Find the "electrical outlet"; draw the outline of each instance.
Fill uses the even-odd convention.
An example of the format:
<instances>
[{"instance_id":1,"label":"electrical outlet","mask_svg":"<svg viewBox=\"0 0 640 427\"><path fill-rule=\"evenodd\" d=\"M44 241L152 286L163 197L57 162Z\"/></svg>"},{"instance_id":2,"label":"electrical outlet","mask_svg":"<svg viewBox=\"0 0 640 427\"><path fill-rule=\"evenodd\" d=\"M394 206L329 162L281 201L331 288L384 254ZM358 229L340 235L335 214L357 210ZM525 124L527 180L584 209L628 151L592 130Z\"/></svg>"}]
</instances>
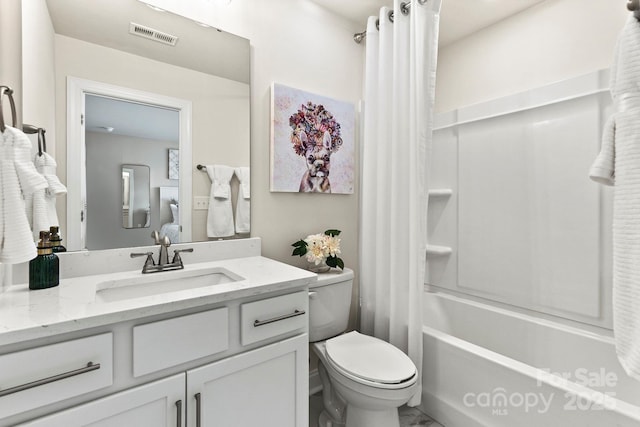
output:
<instances>
[{"instance_id":1,"label":"electrical outlet","mask_svg":"<svg viewBox=\"0 0 640 427\"><path fill-rule=\"evenodd\" d=\"M209 206L209 197L205 196L195 196L194 199L194 210L208 210Z\"/></svg>"}]
</instances>

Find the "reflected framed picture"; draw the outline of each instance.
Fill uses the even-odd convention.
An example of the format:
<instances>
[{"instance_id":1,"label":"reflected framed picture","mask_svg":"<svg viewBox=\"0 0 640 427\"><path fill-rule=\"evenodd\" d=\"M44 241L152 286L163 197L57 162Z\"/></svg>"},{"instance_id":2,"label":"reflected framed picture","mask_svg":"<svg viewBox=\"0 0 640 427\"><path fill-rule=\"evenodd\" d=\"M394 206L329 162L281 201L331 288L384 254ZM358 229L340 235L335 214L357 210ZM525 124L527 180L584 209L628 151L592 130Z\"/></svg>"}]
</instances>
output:
<instances>
[{"instance_id":1,"label":"reflected framed picture","mask_svg":"<svg viewBox=\"0 0 640 427\"><path fill-rule=\"evenodd\" d=\"M168 149L168 179L179 179L179 149Z\"/></svg>"},{"instance_id":2,"label":"reflected framed picture","mask_svg":"<svg viewBox=\"0 0 640 427\"><path fill-rule=\"evenodd\" d=\"M274 83L272 87L271 124L271 179L270 188L272 192L291 192L352 194L354 189L355 141L355 108L353 104Z\"/></svg>"}]
</instances>

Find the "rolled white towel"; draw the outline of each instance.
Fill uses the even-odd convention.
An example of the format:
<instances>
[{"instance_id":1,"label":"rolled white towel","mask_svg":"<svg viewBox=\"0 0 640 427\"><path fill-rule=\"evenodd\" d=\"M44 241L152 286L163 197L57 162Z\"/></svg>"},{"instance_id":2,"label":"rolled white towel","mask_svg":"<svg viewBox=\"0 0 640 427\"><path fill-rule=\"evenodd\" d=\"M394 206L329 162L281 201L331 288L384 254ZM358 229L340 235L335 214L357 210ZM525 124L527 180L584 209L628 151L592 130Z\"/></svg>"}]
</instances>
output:
<instances>
[{"instance_id":1,"label":"rolled white towel","mask_svg":"<svg viewBox=\"0 0 640 427\"><path fill-rule=\"evenodd\" d=\"M236 204L236 210L235 225L236 233L250 233L250 167L239 167L235 169L235 173L240 183L238 192L238 196Z\"/></svg>"},{"instance_id":2,"label":"rolled white towel","mask_svg":"<svg viewBox=\"0 0 640 427\"><path fill-rule=\"evenodd\" d=\"M206 165L206 171L212 183L210 193L209 208L207 218L207 235L212 238L227 237L233 236L235 232L232 207L230 195L230 181L234 173L234 169L228 166L222 165Z\"/></svg>"}]
</instances>

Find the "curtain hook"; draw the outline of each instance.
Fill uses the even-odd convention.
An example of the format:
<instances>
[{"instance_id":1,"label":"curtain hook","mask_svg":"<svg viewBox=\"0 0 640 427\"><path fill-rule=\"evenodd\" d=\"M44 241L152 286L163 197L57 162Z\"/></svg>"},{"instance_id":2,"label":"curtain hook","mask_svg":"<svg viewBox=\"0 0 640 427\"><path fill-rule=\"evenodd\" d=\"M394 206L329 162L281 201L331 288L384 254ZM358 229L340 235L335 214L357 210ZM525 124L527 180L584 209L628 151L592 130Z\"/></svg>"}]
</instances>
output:
<instances>
[{"instance_id":1,"label":"curtain hook","mask_svg":"<svg viewBox=\"0 0 640 427\"><path fill-rule=\"evenodd\" d=\"M4 120L4 116L2 108L2 96L6 94L9 99L12 117L12 126L16 128L17 122L15 102L13 96L12 96L14 91L8 86L0 86L0 132L4 132L6 128L6 125Z\"/></svg>"},{"instance_id":2,"label":"curtain hook","mask_svg":"<svg viewBox=\"0 0 640 427\"><path fill-rule=\"evenodd\" d=\"M407 2L402 2L400 6L400 9L403 15L409 15L410 11L411 4L408 0Z\"/></svg>"}]
</instances>

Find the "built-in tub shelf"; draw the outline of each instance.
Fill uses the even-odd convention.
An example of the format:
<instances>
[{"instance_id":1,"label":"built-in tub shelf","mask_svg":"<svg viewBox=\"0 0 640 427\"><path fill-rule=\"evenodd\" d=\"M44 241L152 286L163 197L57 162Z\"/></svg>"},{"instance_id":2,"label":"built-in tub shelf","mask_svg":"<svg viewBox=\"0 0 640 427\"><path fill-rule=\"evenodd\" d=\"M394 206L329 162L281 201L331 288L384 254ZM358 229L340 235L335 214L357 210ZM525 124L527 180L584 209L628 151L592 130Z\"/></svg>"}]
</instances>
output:
<instances>
[{"instance_id":1,"label":"built-in tub shelf","mask_svg":"<svg viewBox=\"0 0 640 427\"><path fill-rule=\"evenodd\" d=\"M432 189L428 191L429 198L446 198L450 197L453 193L452 189L443 188L441 189Z\"/></svg>"},{"instance_id":2,"label":"built-in tub shelf","mask_svg":"<svg viewBox=\"0 0 640 427\"><path fill-rule=\"evenodd\" d=\"M427 245L426 254L431 257L436 256L446 256L451 254L452 253L452 249L451 247L435 245Z\"/></svg>"}]
</instances>

